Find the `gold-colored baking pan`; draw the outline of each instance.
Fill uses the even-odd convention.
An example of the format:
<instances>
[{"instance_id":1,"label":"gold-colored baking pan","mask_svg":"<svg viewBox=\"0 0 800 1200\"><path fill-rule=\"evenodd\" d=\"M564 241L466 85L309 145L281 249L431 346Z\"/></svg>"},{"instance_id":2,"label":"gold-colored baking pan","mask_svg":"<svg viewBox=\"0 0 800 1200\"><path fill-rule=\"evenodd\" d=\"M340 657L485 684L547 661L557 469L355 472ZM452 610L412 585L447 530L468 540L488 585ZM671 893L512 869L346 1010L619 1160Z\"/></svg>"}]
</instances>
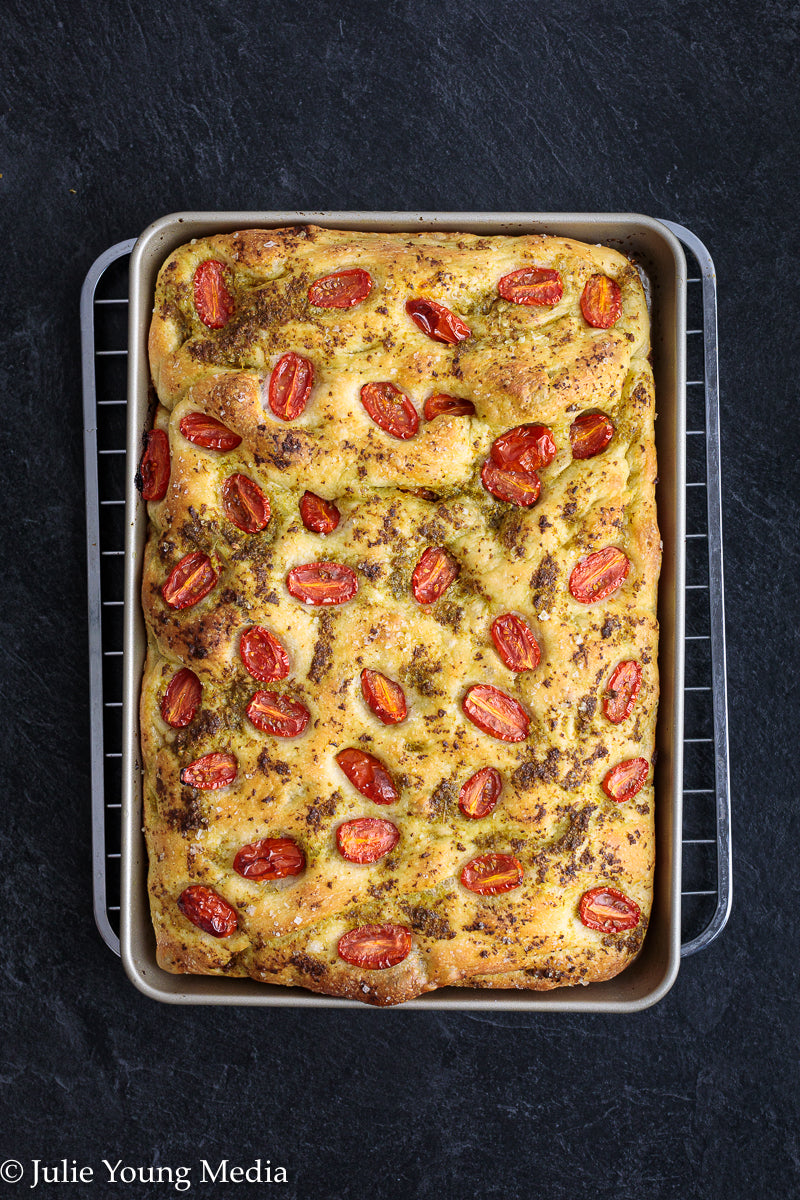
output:
<instances>
[{"instance_id":1,"label":"gold-colored baking pan","mask_svg":"<svg viewBox=\"0 0 800 1200\"><path fill-rule=\"evenodd\" d=\"M163 1002L311 1007L354 1007L354 1002L248 980L168 974L157 967L146 885L147 858L142 829L138 702L146 640L139 595L148 514L133 482L150 409L147 339L157 272L171 250L195 237L241 229L310 223L348 230L385 231L456 230L485 235L549 233L612 246L634 258L646 281L652 321L652 345L657 404L658 516L664 548L659 594L661 698L657 730L656 801L656 877L652 917L642 951L634 963L612 981L544 992L444 988L405 1003L402 1009L432 1009L618 1012L639 1010L658 1001L674 983L680 961L681 845L683 775L686 338L686 261L679 241L663 223L645 216L627 214L286 212L179 213L155 221L136 242L130 263L126 512L122 726L121 959L130 978L142 992Z\"/></svg>"}]
</instances>

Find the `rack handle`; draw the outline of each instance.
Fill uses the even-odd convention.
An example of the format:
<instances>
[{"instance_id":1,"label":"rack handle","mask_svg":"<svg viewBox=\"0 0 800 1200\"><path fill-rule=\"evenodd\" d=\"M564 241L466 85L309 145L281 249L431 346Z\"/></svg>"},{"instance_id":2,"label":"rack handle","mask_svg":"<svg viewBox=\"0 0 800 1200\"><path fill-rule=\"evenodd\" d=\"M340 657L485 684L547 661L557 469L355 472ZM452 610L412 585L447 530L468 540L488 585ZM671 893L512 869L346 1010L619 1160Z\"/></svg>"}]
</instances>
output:
<instances>
[{"instance_id":1,"label":"rack handle","mask_svg":"<svg viewBox=\"0 0 800 1200\"><path fill-rule=\"evenodd\" d=\"M91 742L90 753L93 881L93 905L96 924L105 943L116 955L120 955L120 941L109 921L106 864L105 758L103 708L104 704L103 671L102 615L97 419L97 397L94 308L97 284L105 272L114 261L133 252L135 238L113 245L97 258L88 271L81 290L80 306L86 495L87 562Z\"/></svg>"},{"instance_id":2,"label":"rack handle","mask_svg":"<svg viewBox=\"0 0 800 1200\"><path fill-rule=\"evenodd\" d=\"M727 924L732 904L732 862L727 695L722 528L717 302L716 295L716 272L709 251L701 240L684 226L662 219L662 223L692 252L699 266L702 283L706 439L706 464L711 665L712 673L713 746L715 774L715 824L717 855L717 900L714 914L701 934L681 946L681 957L687 957L706 948L717 938Z\"/></svg>"}]
</instances>

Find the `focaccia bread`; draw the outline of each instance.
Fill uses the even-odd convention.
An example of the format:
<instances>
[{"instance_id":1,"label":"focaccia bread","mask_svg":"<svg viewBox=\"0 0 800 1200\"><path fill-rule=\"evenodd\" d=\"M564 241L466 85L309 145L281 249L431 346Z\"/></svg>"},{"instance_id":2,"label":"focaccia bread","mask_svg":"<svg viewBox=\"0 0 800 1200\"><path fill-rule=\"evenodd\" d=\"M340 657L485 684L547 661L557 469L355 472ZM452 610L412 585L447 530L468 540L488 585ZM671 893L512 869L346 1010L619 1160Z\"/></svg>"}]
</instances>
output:
<instances>
[{"instance_id":1,"label":"focaccia bread","mask_svg":"<svg viewBox=\"0 0 800 1200\"><path fill-rule=\"evenodd\" d=\"M148 349L158 405L139 474L151 521L142 577L148 644L141 704L145 827L150 859L149 885L159 964L168 971L240 976L388 1006L445 985L538 989L609 979L638 954L650 912L654 850L652 765L658 689L656 591L661 552L655 512L654 398L645 297L636 267L616 251L559 237L357 233L308 227L243 232L195 240L172 253L159 274Z\"/></svg>"}]
</instances>

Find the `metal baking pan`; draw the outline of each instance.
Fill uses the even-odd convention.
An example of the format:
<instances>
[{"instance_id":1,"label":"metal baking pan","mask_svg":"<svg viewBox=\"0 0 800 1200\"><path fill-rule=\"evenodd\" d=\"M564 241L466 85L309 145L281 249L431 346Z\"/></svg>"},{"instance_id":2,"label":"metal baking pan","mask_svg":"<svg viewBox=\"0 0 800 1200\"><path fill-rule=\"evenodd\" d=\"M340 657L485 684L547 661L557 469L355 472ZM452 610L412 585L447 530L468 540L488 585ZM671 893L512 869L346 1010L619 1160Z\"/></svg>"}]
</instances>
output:
<instances>
[{"instance_id":1,"label":"metal baking pan","mask_svg":"<svg viewBox=\"0 0 800 1200\"><path fill-rule=\"evenodd\" d=\"M146 641L139 591L148 514L133 481L150 412L147 338L157 272L171 251L191 238L255 227L274 228L307 223L357 231L465 231L483 235L549 233L612 246L632 257L646 276L652 316L652 351L658 418L656 429L659 476L656 501L664 552L659 594L661 696L656 743L656 864L654 902L648 934L639 957L614 980L545 992L443 988L403 1004L401 1009L632 1012L660 1001L675 981L680 959L681 854L683 759L684 584L685 562L686 261L679 241L661 221L635 214L330 212L277 211L273 212L176 213L162 218L147 228L135 245L130 264L122 754L121 956L127 974L140 991L157 1000L173 1003L355 1008L356 1002L246 980L169 974L157 966L146 884L147 856L142 830L142 779L139 740L138 704Z\"/></svg>"}]
</instances>

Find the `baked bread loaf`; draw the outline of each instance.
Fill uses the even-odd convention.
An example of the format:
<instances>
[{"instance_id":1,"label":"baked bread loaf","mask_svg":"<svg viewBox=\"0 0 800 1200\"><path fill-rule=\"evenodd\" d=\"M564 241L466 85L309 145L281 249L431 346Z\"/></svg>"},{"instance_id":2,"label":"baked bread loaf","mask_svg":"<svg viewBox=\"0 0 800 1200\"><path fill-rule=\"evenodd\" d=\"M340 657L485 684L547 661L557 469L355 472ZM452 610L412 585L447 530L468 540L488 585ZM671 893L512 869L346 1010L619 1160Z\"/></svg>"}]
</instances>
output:
<instances>
[{"instance_id":1,"label":"baked bread loaf","mask_svg":"<svg viewBox=\"0 0 800 1200\"><path fill-rule=\"evenodd\" d=\"M618 252L560 237L353 233L307 226L200 238L172 253L159 274L149 344L152 377L159 402L139 472L151 522L142 576L148 647L141 702L145 827L150 859L149 885L159 964L168 971L241 976L389 1006L444 985L538 989L609 979L637 954L648 922L654 853L652 765L658 689L656 599L660 549L655 510L654 398L645 297L636 268Z\"/></svg>"}]
</instances>

